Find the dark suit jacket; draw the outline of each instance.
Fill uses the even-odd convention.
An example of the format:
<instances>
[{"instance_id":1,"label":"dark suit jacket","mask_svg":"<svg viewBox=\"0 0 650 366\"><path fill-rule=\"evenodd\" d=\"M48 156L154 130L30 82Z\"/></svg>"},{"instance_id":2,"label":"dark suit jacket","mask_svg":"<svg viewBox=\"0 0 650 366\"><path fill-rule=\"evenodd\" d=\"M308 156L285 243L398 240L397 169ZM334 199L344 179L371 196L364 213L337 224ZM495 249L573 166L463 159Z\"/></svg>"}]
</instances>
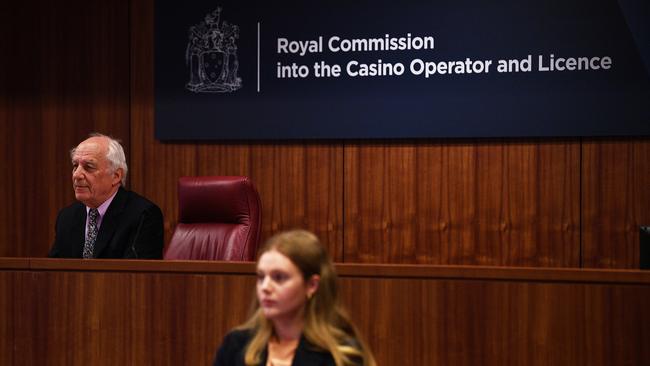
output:
<instances>
[{"instance_id":1,"label":"dark suit jacket","mask_svg":"<svg viewBox=\"0 0 650 366\"><path fill-rule=\"evenodd\" d=\"M124 189L120 187L114 198L103 217L94 248L94 257L99 258L142 258L161 259L164 244L163 231L163 216L160 208L153 203L135 193ZM49 253L49 257L72 258L81 258L85 239L86 206L80 202L76 202L60 211L56 220L54 244Z\"/></svg>"},{"instance_id":2,"label":"dark suit jacket","mask_svg":"<svg viewBox=\"0 0 650 366\"><path fill-rule=\"evenodd\" d=\"M246 348L252 333L248 330L234 330L227 334L217 352L214 362L214 366L245 366L244 357ZM335 366L334 360L329 352L324 352L316 350L304 337L301 337L291 366ZM267 354L265 350L262 355L260 366L266 366L267 360Z\"/></svg>"}]
</instances>

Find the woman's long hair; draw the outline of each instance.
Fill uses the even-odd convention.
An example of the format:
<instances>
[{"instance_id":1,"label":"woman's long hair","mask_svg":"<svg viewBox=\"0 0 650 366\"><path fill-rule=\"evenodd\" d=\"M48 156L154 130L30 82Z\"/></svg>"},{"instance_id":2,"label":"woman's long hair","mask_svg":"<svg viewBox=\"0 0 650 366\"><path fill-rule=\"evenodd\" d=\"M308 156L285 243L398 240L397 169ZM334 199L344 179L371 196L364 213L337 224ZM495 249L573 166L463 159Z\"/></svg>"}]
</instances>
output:
<instances>
[{"instance_id":1,"label":"woman's long hair","mask_svg":"<svg viewBox=\"0 0 650 366\"><path fill-rule=\"evenodd\" d=\"M276 250L291 260L301 272L306 282L314 275L320 275L319 289L307 301L305 305L303 335L309 343L331 354L337 366L359 365L368 366L377 366L373 356L361 338L358 332L339 303L337 287L337 277L330 259L317 237L313 233L303 230L294 230L280 233L270 238L260 252L259 256L271 250ZM273 334L273 325L263 314L256 297L254 298L252 315L248 321L238 328L251 330L253 335L247 347L245 355L245 362L247 366L259 365L261 361L261 355Z\"/></svg>"}]
</instances>

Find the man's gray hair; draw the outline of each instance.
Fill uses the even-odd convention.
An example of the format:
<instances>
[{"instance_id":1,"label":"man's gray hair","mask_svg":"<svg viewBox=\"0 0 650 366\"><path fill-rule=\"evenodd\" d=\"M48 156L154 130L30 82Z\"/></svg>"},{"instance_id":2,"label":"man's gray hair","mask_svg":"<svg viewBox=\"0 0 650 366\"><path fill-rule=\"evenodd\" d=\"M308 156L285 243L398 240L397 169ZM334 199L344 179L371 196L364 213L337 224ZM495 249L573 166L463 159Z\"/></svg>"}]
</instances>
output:
<instances>
[{"instance_id":1,"label":"man's gray hair","mask_svg":"<svg viewBox=\"0 0 650 366\"><path fill-rule=\"evenodd\" d=\"M128 168L123 148L120 143L120 141L109 136L99 133L91 133L88 137L102 137L108 139L108 149L106 157L109 162L112 173L121 168L123 171L121 182L122 187L126 186L126 181L128 170ZM71 159L73 157L76 150L76 146L70 152Z\"/></svg>"}]
</instances>

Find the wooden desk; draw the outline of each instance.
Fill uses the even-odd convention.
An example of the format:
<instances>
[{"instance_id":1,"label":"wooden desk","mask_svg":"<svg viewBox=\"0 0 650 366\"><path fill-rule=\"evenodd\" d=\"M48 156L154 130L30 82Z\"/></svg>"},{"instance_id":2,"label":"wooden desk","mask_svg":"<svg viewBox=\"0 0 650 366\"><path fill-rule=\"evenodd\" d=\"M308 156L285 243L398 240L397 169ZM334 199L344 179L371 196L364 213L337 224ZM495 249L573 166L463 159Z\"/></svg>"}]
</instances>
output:
<instances>
[{"instance_id":1,"label":"wooden desk","mask_svg":"<svg viewBox=\"0 0 650 366\"><path fill-rule=\"evenodd\" d=\"M343 300L374 351L380 365L650 365L650 272L625 271L374 265L337 265ZM255 283L253 263L166 261L57 260L53 259L0 258L0 365L208 365L224 333L246 318Z\"/></svg>"}]
</instances>

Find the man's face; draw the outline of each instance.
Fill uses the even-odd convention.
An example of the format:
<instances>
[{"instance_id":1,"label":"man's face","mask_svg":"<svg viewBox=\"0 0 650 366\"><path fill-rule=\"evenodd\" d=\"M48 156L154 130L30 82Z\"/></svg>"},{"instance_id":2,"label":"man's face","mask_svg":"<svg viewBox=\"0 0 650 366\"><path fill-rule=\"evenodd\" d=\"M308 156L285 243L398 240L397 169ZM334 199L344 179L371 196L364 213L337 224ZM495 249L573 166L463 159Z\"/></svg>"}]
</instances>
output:
<instances>
[{"instance_id":1,"label":"man's face","mask_svg":"<svg viewBox=\"0 0 650 366\"><path fill-rule=\"evenodd\" d=\"M100 137L91 137L78 145L72 157L72 163L73 167L72 176L74 190L76 199L88 206L93 208L97 208L111 196L119 188L122 172L120 168L113 172L110 163L106 157L108 149L108 142L106 138Z\"/></svg>"}]
</instances>

